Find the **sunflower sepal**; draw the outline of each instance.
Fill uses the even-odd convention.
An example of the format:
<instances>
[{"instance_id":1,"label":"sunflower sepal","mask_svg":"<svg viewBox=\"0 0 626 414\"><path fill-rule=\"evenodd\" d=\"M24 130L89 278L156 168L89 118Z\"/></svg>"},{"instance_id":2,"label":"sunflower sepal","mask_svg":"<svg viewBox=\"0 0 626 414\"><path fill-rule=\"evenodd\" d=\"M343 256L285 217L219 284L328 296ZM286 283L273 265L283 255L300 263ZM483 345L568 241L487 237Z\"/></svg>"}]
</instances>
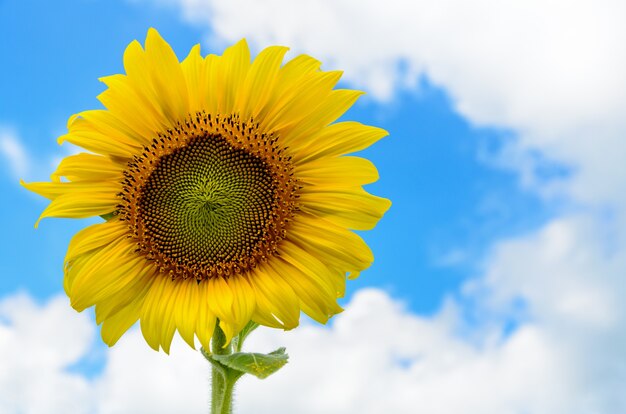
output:
<instances>
[{"instance_id":1,"label":"sunflower sepal","mask_svg":"<svg viewBox=\"0 0 626 414\"><path fill-rule=\"evenodd\" d=\"M99 216L106 221L109 221L116 217L118 214L117 210L112 212L105 214Z\"/></svg>"}]
</instances>

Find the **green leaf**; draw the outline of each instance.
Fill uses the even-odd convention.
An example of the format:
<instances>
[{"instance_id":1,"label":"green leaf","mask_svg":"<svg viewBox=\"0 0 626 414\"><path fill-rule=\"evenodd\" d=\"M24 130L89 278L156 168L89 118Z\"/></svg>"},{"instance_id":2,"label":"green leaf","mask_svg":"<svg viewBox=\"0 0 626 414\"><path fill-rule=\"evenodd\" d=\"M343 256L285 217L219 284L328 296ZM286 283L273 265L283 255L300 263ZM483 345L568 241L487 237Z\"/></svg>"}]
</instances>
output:
<instances>
[{"instance_id":1,"label":"green leaf","mask_svg":"<svg viewBox=\"0 0 626 414\"><path fill-rule=\"evenodd\" d=\"M211 358L232 369L245 373L251 374L261 379L263 379L274 373L287 363L289 357L285 352L285 348L280 348L268 354L254 353L247 353L239 352L228 355L220 355L212 354Z\"/></svg>"}]
</instances>

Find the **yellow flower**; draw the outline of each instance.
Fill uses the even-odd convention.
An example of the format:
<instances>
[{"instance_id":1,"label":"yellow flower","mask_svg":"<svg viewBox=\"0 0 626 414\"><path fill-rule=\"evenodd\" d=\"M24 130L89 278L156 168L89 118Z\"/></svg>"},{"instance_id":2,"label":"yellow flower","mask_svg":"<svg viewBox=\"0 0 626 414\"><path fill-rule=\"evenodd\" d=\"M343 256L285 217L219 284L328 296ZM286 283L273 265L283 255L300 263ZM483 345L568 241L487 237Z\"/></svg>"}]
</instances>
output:
<instances>
[{"instance_id":1,"label":"yellow flower","mask_svg":"<svg viewBox=\"0 0 626 414\"><path fill-rule=\"evenodd\" d=\"M40 217L82 218L102 215L107 221L87 227L74 236L66 254L64 288L78 312L95 305L97 323L102 323L102 339L111 346L138 320L148 345L168 352L175 330L193 348L196 337L207 348L217 319L229 340L251 320L270 327L292 329L298 325L301 310L321 324L341 310L336 299L344 294L346 275L355 276L374 261L369 247L352 230L371 230L391 204L388 200L368 194L361 186L378 179L376 168L367 159L343 155L361 150L387 134L384 130L354 122L335 122L356 100L362 92L333 89L342 73L319 71L320 62L303 54L282 65L287 47L267 47L251 62L249 49L244 39L220 55L201 56L198 44L181 63L155 29L149 29L144 49L136 40L124 52L125 73L100 79L109 87L98 97L107 109L86 111L70 117L67 134L58 138L91 151L64 158L52 176L52 182L24 184L26 188L52 200Z\"/></svg>"}]
</instances>

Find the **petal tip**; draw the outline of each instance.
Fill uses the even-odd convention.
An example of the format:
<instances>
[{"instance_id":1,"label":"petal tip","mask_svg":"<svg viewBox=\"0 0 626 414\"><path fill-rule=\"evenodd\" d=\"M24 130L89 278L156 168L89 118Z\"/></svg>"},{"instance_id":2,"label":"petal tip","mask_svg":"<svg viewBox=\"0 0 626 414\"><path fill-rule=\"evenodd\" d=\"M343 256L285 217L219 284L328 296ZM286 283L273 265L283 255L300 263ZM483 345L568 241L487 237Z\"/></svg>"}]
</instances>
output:
<instances>
[{"instance_id":1,"label":"petal tip","mask_svg":"<svg viewBox=\"0 0 626 414\"><path fill-rule=\"evenodd\" d=\"M163 40L162 36L160 34L157 29L153 27L149 27L147 31L146 42L148 42L148 39L158 39Z\"/></svg>"}]
</instances>

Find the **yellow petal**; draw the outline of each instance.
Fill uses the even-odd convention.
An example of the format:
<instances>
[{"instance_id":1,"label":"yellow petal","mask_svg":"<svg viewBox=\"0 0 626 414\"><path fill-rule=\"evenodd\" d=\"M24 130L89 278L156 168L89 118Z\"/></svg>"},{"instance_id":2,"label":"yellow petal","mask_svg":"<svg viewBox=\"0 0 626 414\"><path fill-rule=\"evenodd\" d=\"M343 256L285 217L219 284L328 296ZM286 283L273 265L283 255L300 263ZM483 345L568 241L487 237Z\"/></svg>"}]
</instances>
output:
<instances>
[{"instance_id":1,"label":"yellow petal","mask_svg":"<svg viewBox=\"0 0 626 414\"><path fill-rule=\"evenodd\" d=\"M171 279L163 274L159 274L155 280L147 294L141 310L140 323L142 333L144 338L151 348L158 351L161 344L162 337L162 333L164 329L163 323L165 307L163 302L171 296Z\"/></svg>"},{"instance_id":2,"label":"yellow petal","mask_svg":"<svg viewBox=\"0 0 626 414\"><path fill-rule=\"evenodd\" d=\"M163 125L167 125L168 121L159 102L160 100L154 88L152 81L151 73L154 69L144 50L136 40L129 44L124 53L123 60L126 73L126 77L116 77L111 79L116 81L115 87L109 83L110 78L105 78L106 82L110 89L114 90L118 89L121 92L125 90L131 90L134 92L127 96L135 98L135 104L140 105L131 114L136 114L138 110L143 109L142 113ZM121 97L128 94L120 93ZM110 109L108 105L104 104Z\"/></svg>"},{"instance_id":3,"label":"yellow petal","mask_svg":"<svg viewBox=\"0 0 626 414\"><path fill-rule=\"evenodd\" d=\"M197 280L181 280L178 296L176 300L175 317L176 326L181 336L191 347L195 349L194 337L199 309L199 290Z\"/></svg>"},{"instance_id":4,"label":"yellow petal","mask_svg":"<svg viewBox=\"0 0 626 414\"><path fill-rule=\"evenodd\" d=\"M263 263L257 267L255 273L248 279L256 294L256 304L255 317L259 318L263 324L273 327L279 327L287 330L295 328L299 324L300 305L299 301L292 288L280 277L276 273L274 269Z\"/></svg>"},{"instance_id":5,"label":"yellow petal","mask_svg":"<svg viewBox=\"0 0 626 414\"><path fill-rule=\"evenodd\" d=\"M119 200L115 191L110 188L107 190L103 190L103 186L99 186L90 191L68 192L55 197L40 216L35 225L37 228L40 221L46 217L71 218L84 218L102 215L110 213L115 210ZM66 183L66 185L75 184L79 183Z\"/></svg>"},{"instance_id":6,"label":"yellow petal","mask_svg":"<svg viewBox=\"0 0 626 414\"><path fill-rule=\"evenodd\" d=\"M281 63L288 48L279 46L269 47L260 52L252 64L239 94L236 106L238 108L243 119L247 119L251 116L256 118L268 101L277 79Z\"/></svg>"},{"instance_id":7,"label":"yellow petal","mask_svg":"<svg viewBox=\"0 0 626 414\"><path fill-rule=\"evenodd\" d=\"M263 120L276 106L278 102L285 99L285 96L292 94L293 88L301 82L305 82L309 79L313 79L321 66L321 62L307 55L300 55L288 62L279 70L278 77L270 96L266 106L257 117L259 121Z\"/></svg>"},{"instance_id":8,"label":"yellow petal","mask_svg":"<svg viewBox=\"0 0 626 414\"><path fill-rule=\"evenodd\" d=\"M155 98L155 93L150 82L149 74L151 70L149 63L146 57L144 49L138 41L134 39L127 47L124 52L123 59L124 68L127 75L126 76L133 79L137 85L140 92L147 95L148 98Z\"/></svg>"},{"instance_id":9,"label":"yellow petal","mask_svg":"<svg viewBox=\"0 0 626 414\"><path fill-rule=\"evenodd\" d=\"M84 118L79 115L70 118L68 125L69 133L59 137L57 141L61 144L66 141L90 151L98 154L110 156L117 156L123 158L130 158L137 152L140 147L136 142L129 138L121 135L112 138L101 131L97 125Z\"/></svg>"},{"instance_id":10,"label":"yellow petal","mask_svg":"<svg viewBox=\"0 0 626 414\"><path fill-rule=\"evenodd\" d=\"M196 327L196 335L203 348L206 350L210 350L210 342L215 328L216 320L215 315L211 312L209 303L213 299L209 296L208 289L208 284L205 279L198 284L198 309Z\"/></svg>"},{"instance_id":11,"label":"yellow petal","mask_svg":"<svg viewBox=\"0 0 626 414\"><path fill-rule=\"evenodd\" d=\"M190 51L188 55L181 64L182 71L187 85L188 98L189 104L189 112L192 114L207 108L206 107L203 101L203 97L206 96L207 82L207 78L205 72L205 62L200 53L200 45L196 44Z\"/></svg>"},{"instance_id":12,"label":"yellow petal","mask_svg":"<svg viewBox=\"0 0 626 414\"><path fill-rule=\"evenodd\" d=\"M104 247L110 244L114 241L126 235L128 231L128 227L124 222L118 221L107 221L107 222L95 224L87 227L75 234L70 241L65 259L67 261L72 259L78 256L99 248Z\"/></svg>"},{"instance_id":13,"label":"yellow petal","mask_svg":"<svg viewBox=\"0 0 626 414\"><path fill-rule=\"evenodd\" d=\"M236 275L228 279L228 284L232 291L233 295L232 313L233 317L233 328L234 334L238 334L250 320L256 306L254 291L246 279L238 275Z\"/></svg>"},{"instance_id":14,"label":"yellow petal","mask_svg":"<svg viewBox=\"0 0 626 414\"><path fill-rule=\"evenodd\" d=\"M204 58L204 66L200 76L206 82L205 93L199 96L202 98L201 107L206 109L207 113L217 113L218 109L218 102L221 101L221 97L216 93L218 85L218 67L221 60L221 56L210 54Z\"/></svg>"},{"instance_id":15,"label":"yellow petal","mask_svg":"<svg viewBox=\"0 0 626 414\"><path fill-rule=\"evenodd\" d=\"M234 295L232 290L228 283L221 277L215 277L206 281L207 285L208 303L212 313L215 314L218 319L232 323L235 323L232 307L233 308Z\"/></svg>"},{"instance_id":16,"label":"yellow petal","mask_svg":"<svg viewBox=\"0 0 626 414\"><path fill-rule=\"evenodd\" d=\"M331 221L341 226L356 230L372 230L391 205L391 202L387 199L375 196L368 193L360 187L322 187L308 186L302 189L299 200L302 210Z\"/></svg>"},{"instance_id":17,"label":"yellow petal","mask_svg":"<svg viewBox=\"0 0 626 414\"><path fill-rule=\"evenodd\" d=\"M111 160L110 158L94 154L84 153L68 156L62 160L56 170L51 176L51 180L57 182L61 182L61 177L64 177L71 181L91 181L114 180L120 180L123 175L124 166Z\"/></svg>"},{"instance_id":18,"label":"yellow petal","mask_svg":"<svg viewBox=\"0 0 626 414\"><path fill-rule=\"evenodd\" d=\"M74 278L70 297L72 306L78 311L94 305L102 300L116 294L129 286L137 279L141 279L144 274L152 272L152 264L147 262L145 258L135 253L136 245L123 237L117 242L99 250L93 255L93 259L82 266L79 272ZM74 269L70 268L69 273Z\"/></svg>"},{"instance_id":19,"label":"yellow petal","mask_svg":"<svg viewBox=\"0 0 626 414\"><path fill-rule=\"evenodd\" d=\"M176 330L176 306L178 306L177 300L179 296L179 289L188 281L177 279L179 280L170 280L164 291L161 304L162 311L160 320L157 323L161 324L161 334L160 343L163 350L169 355L172 340Z\"/></svg>"},{"instance_id":20,"label":"yellow petal","mask_svg":"<svg viewBox=\"0 0 626 414\"><path fill-rule=\"evenodd\" d=\"M302 145L301 150L293 153L293 161L298 164L303 162L316 160L323 157L329 157L346 154L362 150L368 147L383 137L388 135L388 132L380 128L364 125L357 122L341 122L328 126L315 135L310 138L306 146Z\"/></svg>"},{"instance_id":21,"label":"yellow petal","mask_svg":"<svg viewBox=\"0 0 626 414\"><path fill-rule=\"evenodd\" d=\"M119 74L100 78L99 80L109 87L98 96L98 100L118 119L134 131L135 136L151 139L155 137L157 133L166 128L167 124L167 120L155 106L156 102L144 94L140 89L141 86L134 82L127 76ZM138 112L142 116L137 116ZM141 53L143 53L139 47Z\"/></svg>"},{"instance_id":22,"label":"yellow petal","mask_svg":"<svg viewBox=\"0 0 626 414\"><path fill-rule=\"evenodd\" d=\"M138 295L135 299L112 316L103 321L101 332L102 340L109 346L113 346L126 331L139 320L145 299L145 290L144 293Z\"/></svg>"},{"instance_id":23,"label":"yellow petal","mask_svg":"<svg viewBox=\"0 0 626 414\"><path fill-rule=\"evenodd\" d=\"M105 192L109 191L116 193L120 191L121 187L120 185L113 182L100 182L96 183L90 182L74 182L70 183L66 182L43 182L25 183L22 179L20 184L29 190L51 200L53 200L62 195L71 194L89 194L95 192Z\"/></svg>"},{"instance_id":24,"label":"yellow petal","mask_svg":"<svg viewBox=\"0 0 626 414\"><path fill-rule=\"evenodd\" d=\"M308 146L311 140L311 136L337 119L345 113L356 101L364 93L360 91L350 90L332 90L326 98L319 103L313 110L294 127L282 134L285 145L290 147L294 153L300 148Z\"/></svg>"},{"instance_id":25,"label":"yellow petal","mask_svg":"<svg viewBox=\"0 0 626 414\"><path fill-rule=\"evenodd\" d=\"M329 267L313 255L299 247L299 246L288 240L282 240L280 247L280 257L310 277L315 279L322 285L323 289L327 292L334 298L343 296L345 283L345 275L333 268Z\"/></svg>"},{"instance_id":26,"label":"yellow petal","mask_svg":"<svg viewBox=\"0 0 626 414\"><path fill-rule=\"evenodd\" d=\"M113 243L126 235L127 231L127 227L124 223L117 221L110 221L104 223L92 225L80 231L74 235L69 244L64 263L65 269L64 288L69 297L71 289L77 271L72 272L68 271L76 260L81 258L81 262L78 267L82 267L88 258L82 259L81 256L107 246Z\"/></svg>"},{"instance_id":27,"label":"yellow petal","mask_svg":"<svg viewBox=\"0 0 626 414\"><path fill-rule=\"evenodd\" d=\"M276 256L275 260L268 260L267 265L274 270L273 277L278 277L285 281L293 290L296 296L299 300L300 306L305 313L315 320L321 323L326 323L331 316L343 310L337 305L335 292L327 288L320 280L325 275L311 275L304 272L290 263L289 264Z\"/></svg>"},{"instance_id":28,"label":"yellow petal","mask_svg":"<svg viewBox=\"0 0 626 414\"><path fill-rule=\"evenodd\" d=\"M376 168L372 162L364 158L351 156L342 156L344 157L323 158L313 161L295 166L295 173L300 183L318 186L358 186L374 182L379 178L378 173Z\"/></svg>"},{"instance_id":29,"label":"yellow petal","mask_svg":"<svg viewBox=\"0 0 626 414\"><path fill-rule=\"evenodd\" d=\"M276 87L279 90L285 91L290 89L293 84L303 77L314 72L318 72L321 66L321 62L318 60L307 55L299 55L288 62L280 69L279 80Z\"/></svg>"},{"instance_id":30,"label":"yellow petal","mask_svg":"<svg viewBox=\"0 0 626 414\"><path fill-rule=\"evenodd\" d=\"M155 269L147 269L148 271L142 272L135 277L129 284L115 294L105 298L96 303L95 308L96 323L100 324L104 321L111 318L138 299L145 297L155 279L158 275Z\"/></svg>"},{"instance_id":31,"label":"yellow petal","mask_svg":"<svg viewBox=\"0 0 626 414\"><path fill-rule=\"evenodd\" d=\"M295 126L313 110L330 92L341 76L341 72L336 71L332 72L315 72L307 75L297 82L288 90L278 97L275 102L260 122L262 130L275 131L280 132L279 136L288 133L288 129Z\"/></svg>"},{"instance_id":32,"label":"yellow petal","mask_svg":"<svg viewBox=\"0 0 626 414\"><path fill-rule=\"evenodd\" d=\"M160 35L154 28L149 28L145 44L145 50L146 58L151 69L150 75L152 82L152 86L158 98L158 102L171 125L175 125L179 121L183 119L189 112L189 108L187 86L179 61L171 47Z\"/></svg>"},{"instance_id":33,"label":"yellow petal","mask_svg":"<svg viewBox=\"0 0 626 414\"><path fill-rule=\"evenodd\" d=\"M371 265L373 261L373 254L365 242L356 234L325 219L302 212L292 223L287 237L301 248L314 254L323 262L333 267L347 271L354 271L363 270Z\"/></svg>"},{"instance_id":34,"label":"yellow petal","mask_svg":"<svg viewBox=\"0 0 626 414\"><path fill-rule=\"evenodd\" d=\"M226 49L221 57L217 62L216 69L216 74L213 86L213 90L217 98L217 109L220 114L232 114L235 110L234 106L236 98L247 74L250 66L250 54L247 42L243 39L234 45Z\"/></svg>"},{"instance_id":35,"label":"yellow petal","mask_svg":"<svg viewBox=\"0 0 626 414\"><path fill-rule=\"evenodd\" d=\"M151 139L154 137L154 133L144 128L138 130L132 125L126 124L124 120L118 118L113 112L105 110L91 110L81 112L75 115L86 122L92 129L99 132L110 140L117 142L123 142L131 146L140 148L150 143Z\"/></svg>"}]
</instances>

